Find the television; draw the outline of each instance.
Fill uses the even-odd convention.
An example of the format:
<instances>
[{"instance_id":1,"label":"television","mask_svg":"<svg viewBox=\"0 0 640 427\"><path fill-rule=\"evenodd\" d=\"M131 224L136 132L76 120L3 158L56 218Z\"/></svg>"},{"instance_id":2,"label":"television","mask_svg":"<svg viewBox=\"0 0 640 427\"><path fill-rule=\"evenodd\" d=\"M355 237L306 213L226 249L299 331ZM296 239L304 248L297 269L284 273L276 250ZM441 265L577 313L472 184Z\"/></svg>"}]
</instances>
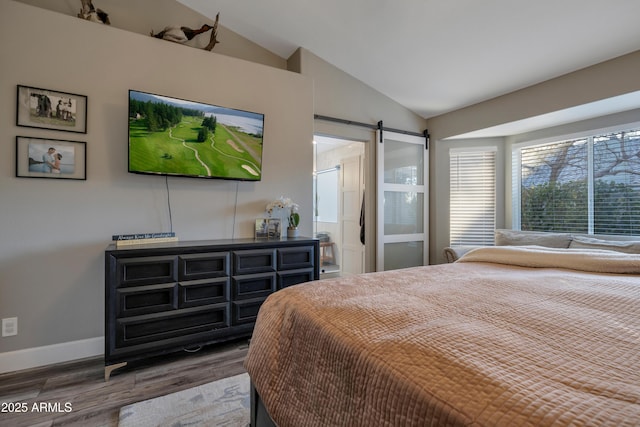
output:
<instances>
[{"instance_id":1,"label":"television","mask_svg":"<svg viewBox=\"0 0 640 427\"><path fill-rule=\"evenodd\" d=\"M262 163L264 114L245 111L133 90L129 90L128 155L128 171L132 173L253 181L260 181L262 177Z\"/></svg>"}]
</instances>

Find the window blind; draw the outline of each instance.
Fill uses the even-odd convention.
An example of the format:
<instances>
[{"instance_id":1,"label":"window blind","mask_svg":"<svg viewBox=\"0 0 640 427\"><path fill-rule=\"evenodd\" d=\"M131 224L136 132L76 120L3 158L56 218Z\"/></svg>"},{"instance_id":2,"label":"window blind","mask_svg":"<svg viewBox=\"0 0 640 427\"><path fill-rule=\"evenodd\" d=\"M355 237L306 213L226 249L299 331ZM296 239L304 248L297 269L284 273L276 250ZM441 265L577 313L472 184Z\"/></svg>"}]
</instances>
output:
<instances>
[{"instance_id":1,"label":"window blind","mask_svg":"<svg viewBox=\"0 0 640 427\"><path fill-rule=\"evenodd\" d=\"M640 131L629 131L597 136L593 138L593 175L594 179L593 192L593 228L595 234L613 234L640 235Z\"/></svg>"},{"instance_id":2,"label":"window blind","mask_svg":"<svg viewBox=\"0 0 640 427\"><path fill-rule=\"evenodd\" d=\"M589 211L587 194L588 190L588 144L585 138L523 148L521 152L521 187L520 191L521 229L533 231L557 231L583 233L588 233L588 215Z\"/></svg>"},{"instance_id":3,"label":"window blind","mask_svg":"<svg viewBox=\"0 0 640 427\"><path fill-rule=\"evenodd\" d=\"M519 203L520 230L611 234L640 235L640 130L631 130L598 135L588 137L521 148L518 159L514 158L514 172L519 173L519 189L515 203Z\"/></svg>"},{"instance_id":4,"label":"window blind","mask_svg":"<svg viewBox=\"0 0 640 427\"><path fill-rule=\"evenodd\" d=\"M488 147L477 150L450 150L450 246L478 245L487 246L494 244L496 209L496 147Z\"/></svg>"}]
</instances>

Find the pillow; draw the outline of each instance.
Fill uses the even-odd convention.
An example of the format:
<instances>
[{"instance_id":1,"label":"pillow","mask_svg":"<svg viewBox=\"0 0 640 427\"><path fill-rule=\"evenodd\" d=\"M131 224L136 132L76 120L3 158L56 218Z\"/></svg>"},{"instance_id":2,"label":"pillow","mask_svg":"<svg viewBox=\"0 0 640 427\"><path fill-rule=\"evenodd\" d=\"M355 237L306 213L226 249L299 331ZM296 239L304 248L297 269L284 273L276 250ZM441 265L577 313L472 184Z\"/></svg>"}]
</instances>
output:
<instances>
[{"instance_id":1,"label":"pillow","mask_svg":"<svg viewBox=\"0 0 640 427\"><path fill-rule=\"evenodd\" d=\"M497 229L495 232L495 242L496 246L521 246L534 245L555 248L568 248L572 240L572 236L567 233L530 232L504 229Z\"/></svg>"},{"instance_id":2,"label":"pillow","mask_svg":"<svg viewBox=\"0 0 640 427\"><path fill-rule=\"evenodd\" d=\"M458 260L458 259L469 251L476 248L481 246L460 246L456 247L447 247L442 251L448 263L452 263Z\"/></svg>"},{"instance_id":3,"label":"pillow","mask_svg":"<svg viewBox=\"0 0 640 427\"><path fill-rule=\"evenodd\" d=\"M578 236L574 236L569 247L571 248L590 249L602 249L626 253L633 254L640 254L640 241L614 241Z\"/></svg>"}]
</instances>

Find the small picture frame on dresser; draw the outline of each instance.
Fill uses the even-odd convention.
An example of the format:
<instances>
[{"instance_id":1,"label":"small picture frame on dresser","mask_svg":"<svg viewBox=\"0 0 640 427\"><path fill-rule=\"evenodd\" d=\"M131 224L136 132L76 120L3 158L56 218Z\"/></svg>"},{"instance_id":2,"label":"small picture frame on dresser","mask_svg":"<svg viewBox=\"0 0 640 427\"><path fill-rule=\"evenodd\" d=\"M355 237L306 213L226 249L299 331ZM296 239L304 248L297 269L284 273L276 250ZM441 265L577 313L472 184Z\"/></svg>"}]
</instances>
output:
<instances>
[{"instance_id":1,"label":"small picture frame on dresser","mask_svg":"<svg viewBox=\"0 0 640 427\"><path fill-rule=\"evenodd\" d=\"M281 219L277 218L268 218L267 235L268 240L280 240L282 235Z\"/></svg>"},{"instance_id":2,"label":"small picture frame on dresser","mask_svg":"<svg viewBox=\"0 0 640 427\"><path fill-rule=\"evenodd\" d=\"M268 218L257 218L255 221L255 231L254 235L255 239L267 239L268 237Z\"/></svg>"}]
</instances>

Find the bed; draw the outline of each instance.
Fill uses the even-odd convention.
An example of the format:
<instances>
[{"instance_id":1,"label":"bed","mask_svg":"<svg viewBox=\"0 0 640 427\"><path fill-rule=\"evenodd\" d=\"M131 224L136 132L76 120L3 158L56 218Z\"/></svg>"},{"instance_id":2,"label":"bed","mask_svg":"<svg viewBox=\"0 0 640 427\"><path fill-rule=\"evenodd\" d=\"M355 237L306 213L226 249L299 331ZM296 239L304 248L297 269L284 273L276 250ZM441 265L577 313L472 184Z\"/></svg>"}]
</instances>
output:
<instances>
[{"instance_id":1,"label":"bed","mask_svg":"<svg viewBox=\"0 0 640 427\"><path fill-rule=\"evenodd\" d=\"M640 426L640 255L601 250L509 246L483 248L470 251L455 263L366 274L297 285L272 294L260 310L245 364L253 386L252 426L259 427L264 417L279 426L560 426L577 425Z\"/></svg>"}]
</instances>

